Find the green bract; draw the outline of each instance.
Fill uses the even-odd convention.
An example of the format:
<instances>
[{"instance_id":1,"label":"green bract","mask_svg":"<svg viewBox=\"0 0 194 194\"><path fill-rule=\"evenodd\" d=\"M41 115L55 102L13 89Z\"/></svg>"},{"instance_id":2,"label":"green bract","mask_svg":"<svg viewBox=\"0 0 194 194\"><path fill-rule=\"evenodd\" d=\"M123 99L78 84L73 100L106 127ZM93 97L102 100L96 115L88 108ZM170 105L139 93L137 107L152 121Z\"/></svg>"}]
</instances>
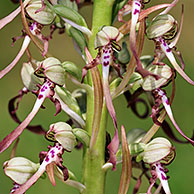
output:
<instances>
[{"instance_id":1,"label":"green bract","mask_svg":"<svg viewBox=\"0 0 194 194\"><path fill-rule=\"evenodd\" d=\"M83 143L84 146L89 147L90 140L90 136L89 135L85 130L78 128L74 128L73 131L74 134L79 141Z\"/></svg>"},{"instance_id":2,"label":"green bract","mask_svg":"<svg viewBox=\"0 0 194 194\"><path fill-rule=\"evenodd\" d=\"M31 2L27 5L26 10L27 14L34 20L41 24L45 25L49 25L50 24L54 21L56 14L51 10L47 7L46 7L42 10L38 12L35 11L39 10L42 6L41 0L37 0L35 1L29 1Z\"/></svg>"},{"instance_id":3,"label":"green bract","mask_svg":"<svg viewBox=\"0 0 194 194\"><path fill-rule=\"evenodd\" d=\"M55 91L62 101L66 104L67 104L68 107L76 113L81 116L81 114L79 106L76 100L72 95L66 88L61 88L63 87L56 86Z\"/></svg>"},{"instance_id":4,"label":"green bract","mask_svg":"<svg viewBox=\"0 0 194 194\"><path fill-rule=\"evenodd\" d=\"M66 61L62 63L62 67L64 68L67 73L74 77L78 80L81 81L81 71L74 63L69 61Z\"/></svg>"},{"instance_id":5,"label":"green bract","mask_svg":"<svg viewBox=\"0 0 194 194\"><path fill-rule=\"evenodd\" d=\"M5 161L3 166L5 174L9 177L15 182L18 184L23 184L38 170L39 166L39 164L36 164L27 159L23 157L15 157L6 162Z\"/></svg>"},{"instance_id":6,"label":"green bract","mask_svg":"<svg viewBox=\"0 0 194 194\"><path fill-rule=\"evenodd\" d=\"M167 14L162 14L164 15L159 15L155 17L148 27L146 33L147 31L147 37L150 39L152 39L163 36L165 34L171 30L174 26L175 24L175 20L171 15Z\"/></svg>"}]
</instances>

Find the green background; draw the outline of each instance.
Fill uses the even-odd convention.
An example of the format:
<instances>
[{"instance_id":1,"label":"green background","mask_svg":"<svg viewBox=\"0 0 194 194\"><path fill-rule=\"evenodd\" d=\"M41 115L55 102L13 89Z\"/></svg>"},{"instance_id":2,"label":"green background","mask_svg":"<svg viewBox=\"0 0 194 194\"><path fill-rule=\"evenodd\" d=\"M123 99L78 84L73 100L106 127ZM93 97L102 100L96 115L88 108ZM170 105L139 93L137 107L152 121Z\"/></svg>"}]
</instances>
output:
<instances>
[{"instance_id":1,"label":"green background","mask_svg":"<svg viewBox=\"0 0 194 194\"><path fill-rule=\"evenodd\" d=\"M169 182L172 193L180 194L183 193L193 193L194 171L193 158L194 160L194 150L192 146L187 144L177 144L172 142L176 149L176 157L173 163L168 166L169 171L168 175L170 176ZM19 90L23 87L20 75L21 63L26 60L26 56L24 56L13 70L0 81L0 139L2 139L14 129L17 125L10 117L8 111L8 103L11 98L18 94ZM171 12L174 17L179 21L181 16L181 4L184 3L185 12L184 17L184 23L181 37L177 45L183 56L186 66L185 70L188 75L194 79L194 39L193 35L194 25L194 14L193 10L194 4L194 0L180 0L177 6ZM192 132L194 128L194 105L193 101L194 91L194 87L190 85L178 75L176 81L176 94L172 107L176 121L181 128L188 136L192 136ZM21 46L22 40L17 41L13 47L11 47L11 38L20 35L22 28L20 15L15 20L5 27L0 32L0 69L2 69L13 60ZM16 156L23 156L35 162L39 160L38 155L40 151L47 150L48 143L44 137L35 135L25 129L21 136L19 145L17 151ZM64 34L60 35L55 32L53 40L50 41L49 51L62 61L70 60L83 67L84 63L81 58L76 52L73 47L71 39ZM123 96L114 101L115 108L117 112L119 127L122 123L127 131L133 128L142 128L147 130L151 127L152 123L151 119L141 120L134 116L130 109L126 108L127 104ZM30 194L35 193L53 193L53 192L61 194L64 193L78 193L76 189L70 187L57 180L55 188L52 186L47 178L41 179L31 188L26 192ZM46 100L45 105L46 109L40 111L33 120L31 124L42 124L46 130L51 123L67 119L66 115L62 113L55 117L53 116L55 112L55 108L49 100ZM64 163L68 168L72 170L79 179L81 179L82 151L73 150L73 153L64 153ZM12 182L9 178L5 176L2 168L4 161L9 160L11 148L0 155L0 193L8 193L12 187ZM106 194L118 192L121 169L120 164L115 172L109 171L107 175L107 179L105 191ZM35 101L35 96L28 94L23 99L18 112L20 119L24 119L30 111ZM17 6L6 0L2 0L0 6L0 18L5 16L16 8ZM91 19L92 7L89 6L81 9L81 13L86 19L89 25L91 25ZM144 49L144 53L153 55L153 41L146 41ZM37 51L34 45L30 45L33 56L41 60L41 56ZM146 179L140 189L140 193L146 193L148 186L148 182ZM109 131L113 133L112 121L109 117L108 126ZM132 189L135 182L132 179L130 189L128 193L132 193ZM165 136L161 130L155 135L160 136ZM171 2L169 1L152 1L154 3ZM176 135L181 138L174 128L173 129ZM72 85L67 85L72 91ZM132 171L137 175L139 171Z\"/></svg>"}]
</instances>

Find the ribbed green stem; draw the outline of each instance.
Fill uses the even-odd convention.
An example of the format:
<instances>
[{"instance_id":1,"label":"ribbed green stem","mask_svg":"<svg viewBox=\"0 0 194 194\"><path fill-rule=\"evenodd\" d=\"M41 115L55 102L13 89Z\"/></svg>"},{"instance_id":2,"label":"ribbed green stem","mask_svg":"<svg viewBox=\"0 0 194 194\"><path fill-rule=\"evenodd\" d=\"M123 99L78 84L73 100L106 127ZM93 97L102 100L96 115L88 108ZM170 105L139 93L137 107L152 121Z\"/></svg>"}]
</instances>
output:
<instances>
[{"instance_id":1,"label":"ribbed green stem","mask_svg":"<svg viewBox=\"0 0 194 194\"><path fill-rule=\"evenodd\" d=\"M92 152L88 149L84 151L83 166L83 173L82 182L86 187L86 191L84 191L84 194L104 194L105 177L105 173L102 169L102 165L104 164L105 152L106 127L107 121L107 111L106 106L104 103L101 118L100 128L95 146ZM92 35L89 40L89 51L95 59L97 52L94 47L94 43L96 34L102 26L107 25L111 25L112 13L112 7L115 0L94 0L93 8L92 31ZM92 133L92 128L94 108L94 96L88 95L87 98L87 112L86 129L91 136ZM88 79L88 83L92 86L92 78L90 73Z\"/></svg>"}]
</instances>

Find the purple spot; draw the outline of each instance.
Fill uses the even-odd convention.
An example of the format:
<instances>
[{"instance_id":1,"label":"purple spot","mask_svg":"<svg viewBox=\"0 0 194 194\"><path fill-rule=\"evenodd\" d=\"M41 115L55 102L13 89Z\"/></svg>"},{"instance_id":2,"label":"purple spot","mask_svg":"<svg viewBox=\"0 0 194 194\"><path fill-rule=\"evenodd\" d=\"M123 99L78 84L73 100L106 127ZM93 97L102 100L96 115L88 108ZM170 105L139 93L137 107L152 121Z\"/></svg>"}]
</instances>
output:
<instances>
[{"instance_id":1,"label":"purple spot","mask_svg":"<svg viewBox=\"0 0 194 194\"><path fill-rule=\"evenodd\" d=\"M109 65L109 61L105 62L103 62L104 67L105 66Z\"/></svg>"},{"instance_id":2,"label":"purple spot","mask_svg":"<svg viewBox=\"0 0 194 194\"><path fill-rule=\"evenodd\" d=\"M158 164L155 165L158 166Z\"/></svg>"},{"instance_id":3,"label":"purple spot","mask_svg":"<svg viewBox=\"0 0 194 194\"><path fill-rule=\"evenodd\" d=\"M108 55L103 57L105 58L103 59L107 59L111 56Z\"/></svg>"},{"instance_id":4,"label":"purple spot","mask_svg":"<svg viewBox=\"0 0 194 194\"><path fill-rule=\"evenodd\" d=\"M108 51L109 50L105 50L104 53L107 53Z\"/></svg>"},{"instance_id":5,"label":"purple spot","mask_svg":"<svg viewBox=\"0 0 194 194\"><path fill-rule=\"evenodd\" d=\"M163 45L166 46L167 46L166 42L164 41L163 40Z\"/></svg>"},{"instance_id":6,"label":"purple spot","mask_svg":"<svg viewBox=\"0 0 194 194\"><path fill-rule=\"evenodd\" d=\"M167 180L167 179L164 174L161 173L161 176L162 180Z\"/></svg>"},{"instance_id":7,"label":"purple spot","mask_svg":"<svg viewBox=\"0 0 194 194\"><path fill-rule=\"evenodd\" d=\"M45 89L48 89L47 85L46 87L45 85Z\"/></svg>"},{"instance_id":8,"label":"purple spot","mask_svg":"<svg viewBox=\"0 0 194 194\"><path fill-rule=\"evenodd\" d=\"M41 93L38 97L38 99L41 99L43 96Z\"/></svg>"},{"instance_id":9,"label":"purple spot","mask_svg":"<svg viewBox=\"0 0 194 194\"><path fill-rule=\"evenodd\" d=\"M163 168L159 168L160 171L164 172L164 169Z\"/></svg>"},{"instance_id":10,"label":"purple spot","mask_svg":"<svg viewBox=\"0 0 194 194\"><path fill-rule=\"evenodd\" d=\"M62 148L58 147L58 151L59 150Z\"/></svg>"},{"instance_id":11,"label":"purple spot","mask_svg":"<svg viewBox=\"0 0 194 194\"><path fill-rule=\"evenodd\" d=\"M136 2L135 3L136 5L140 7L142 5L140 3Z\"/></svg>"},{"instance_id":12,"label":"purple spot","mask_svg":"<svg viewBox=\"0 0 194 194\"><path fill-rule=\"evenodd\" d=\"M46 90L43 88L42 87L41 92L44 92Z\"/></svg>"},{"instance_id":13,"label":"purple spot","mask_svg":"<svg viewBox=\"0 0 194 194\"><path fill-rule=\"evenodd\" d=\"M45 161L48 162L49 162L49 158L47 154Z\"/></svg>"},{"instance_id":14,"label":"purple spot","mask_svg":"<svg viewBox=\"0 0 194 194\"><path fill-rule=\"evenodd\" d=\"M165 102L168 106L169 104L168 100L167 99Z\"/></svg>"},{"instance_id":15,"label":"purple spot","mask_svg":"<svg viewBox=\"0 0 194 194\"><path fill-rule=\"evenodd\" d=\"M171 52L171 49L169 48L165 50L167 51L165 52Z\"/></svg>"},{"instance_id":16,"label":"purple spot","mask_svg":"<svg viewBox=\"0 0 194 194\"><path fill-rule=\"evenodd\" d=\"M50 153L53 154L56 152L53 150L52 149Z\"/></svg>"},{"instance_id":17,"label":"purple spot","mask_svg":"<svg viewBox=\"0 0 194 194\"><path fill-rule=\"evenodd\" d=\"M135 15L140 12L138 11L140 10L135 9L133 14Z\"/></svg>"}]
</instances>

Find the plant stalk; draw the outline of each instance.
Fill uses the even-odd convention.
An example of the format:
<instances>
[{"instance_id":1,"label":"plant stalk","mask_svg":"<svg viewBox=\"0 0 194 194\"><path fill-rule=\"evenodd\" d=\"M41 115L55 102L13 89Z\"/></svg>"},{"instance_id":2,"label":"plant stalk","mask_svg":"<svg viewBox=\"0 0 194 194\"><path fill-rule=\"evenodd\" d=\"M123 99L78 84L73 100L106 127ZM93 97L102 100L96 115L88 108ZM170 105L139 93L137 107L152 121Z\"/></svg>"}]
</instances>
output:
<instances>
[{"instance_id":1,"label":"plant stalk","mask_svg":"<svg viewBox=\"0 0 194 194\"><path fill-rule=\"evenodd\" d=\"M87 194L104 194L105 180L106 173L102 169L103 164L104 166L105 160L105 145L106 135L107 115L107 111L105 102L103 102L103 106L101 116L101 121L99 127L100 127L96 141L95 145L94 145L92 150L88 149L84 150L83 161L83 170L82 183L86 186L86 190L82 193ZM94 43L96 34L102 26L107 25L107 26L111 25L112 15L112 7L115 0L94 0L93 8L92 31L92 35L89 40L89 50L93 58L95 58L97 53ZM92 128L94 111L95 99L94 92L92 95L88 94L87 97L87 112L86 129L91 136L92 134ZM88 85L94 85L92 77L92 74L88 72L89 73L88 80ZM101 72L101 67L98 67L100 72Z\"/></svg>"}]
</instances>

